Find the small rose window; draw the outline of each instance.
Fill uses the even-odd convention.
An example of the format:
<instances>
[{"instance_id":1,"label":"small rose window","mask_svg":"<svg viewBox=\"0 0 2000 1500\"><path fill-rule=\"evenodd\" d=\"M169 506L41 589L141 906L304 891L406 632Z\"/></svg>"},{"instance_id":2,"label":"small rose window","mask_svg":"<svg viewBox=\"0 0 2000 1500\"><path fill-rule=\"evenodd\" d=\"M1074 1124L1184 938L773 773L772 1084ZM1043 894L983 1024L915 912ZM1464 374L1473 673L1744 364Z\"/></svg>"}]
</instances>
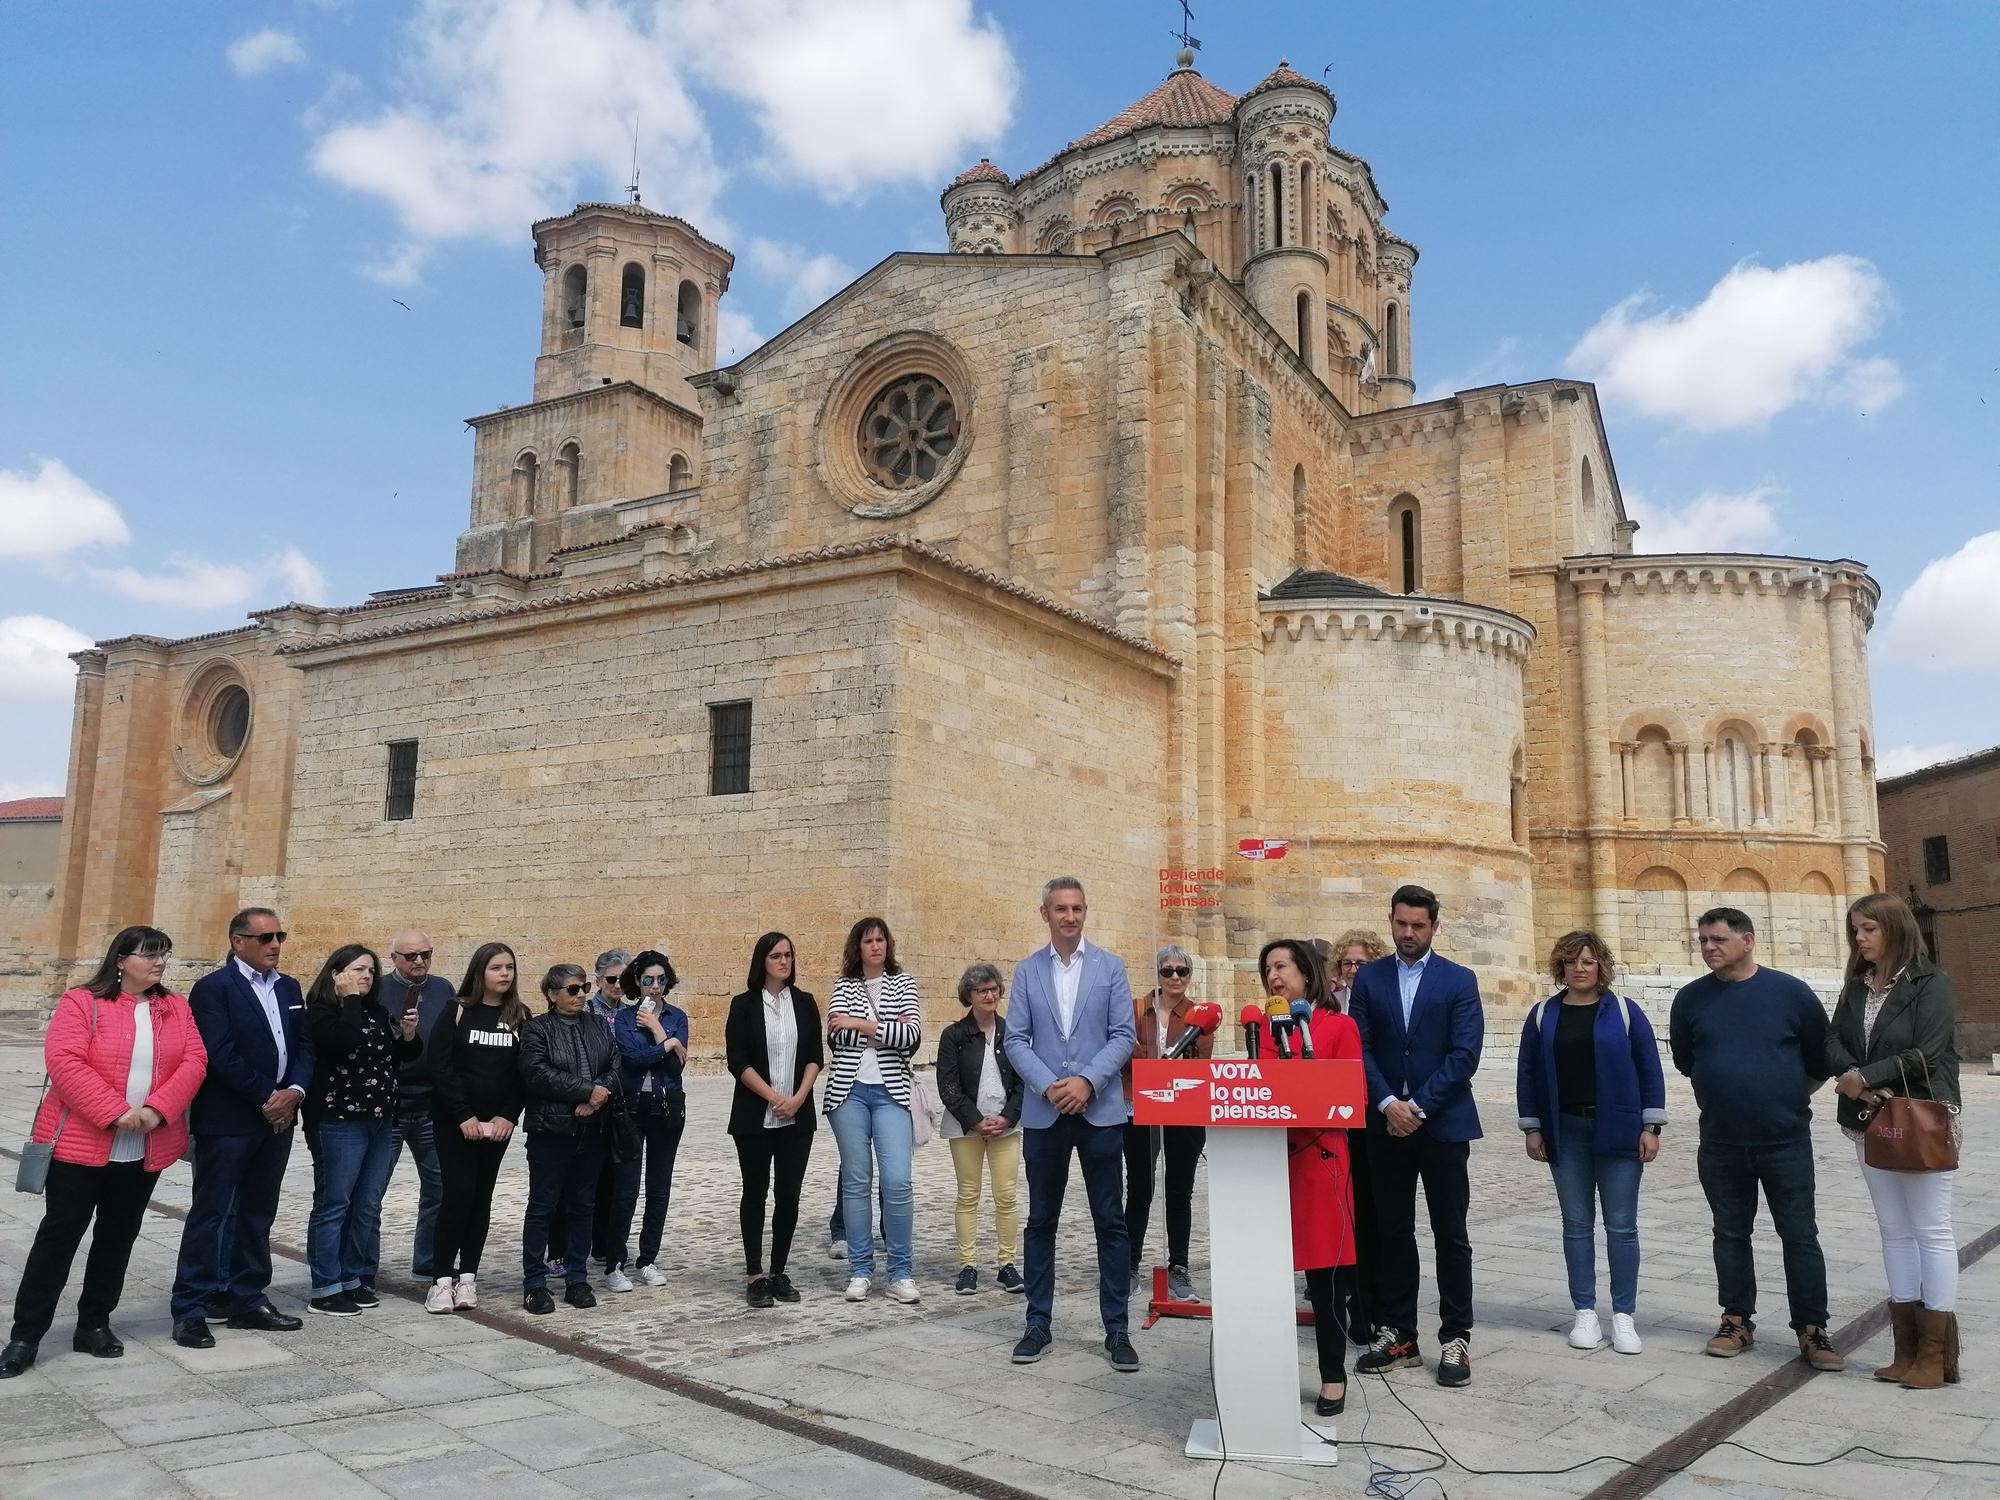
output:
<instances>
[{"instance_id":1,"label":"small rose window","mask_svg":"<svg viewBox=\"0 0 2000 1500\"><path fill-rule=\"evenodd\" d=\"M861 419L859 437L862 461L870 480L888 489L909 489L932 481L960 442L960 419L956 401L947 387L936 377L919 374L899 379L880 392Z\"/></svg>"}]
</instances>

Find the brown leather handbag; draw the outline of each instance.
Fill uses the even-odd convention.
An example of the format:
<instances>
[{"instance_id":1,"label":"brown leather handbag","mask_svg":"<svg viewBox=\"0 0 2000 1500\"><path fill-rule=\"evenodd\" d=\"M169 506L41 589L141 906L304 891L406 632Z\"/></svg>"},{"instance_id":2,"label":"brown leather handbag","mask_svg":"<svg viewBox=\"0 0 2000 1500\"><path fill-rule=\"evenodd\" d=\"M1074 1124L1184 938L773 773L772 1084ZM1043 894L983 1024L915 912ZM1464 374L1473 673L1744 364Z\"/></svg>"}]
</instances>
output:
<instances>
[{"instance_id":1,"label":"brown leather handbag","mask_svg":"<svg viewBox=\"0 0 2000 1500\"><path fill-rule=\"evenodd\" d=\"M1897 1172L1936 1172L1956 1170L1959 1151L1953 1137L1952 1123L1959 1107L1929 1098L1909 1098L1907 1078L1899 1055L1898 1062L1903 1088L1902 1094L1878 1094L1872 1107L1863 1111L1866 1124L1863 1161L1870 1167ZM1931 1091L1927 1059L1923 1062L1926 1095Z\"/></svg>"}]
</instances>

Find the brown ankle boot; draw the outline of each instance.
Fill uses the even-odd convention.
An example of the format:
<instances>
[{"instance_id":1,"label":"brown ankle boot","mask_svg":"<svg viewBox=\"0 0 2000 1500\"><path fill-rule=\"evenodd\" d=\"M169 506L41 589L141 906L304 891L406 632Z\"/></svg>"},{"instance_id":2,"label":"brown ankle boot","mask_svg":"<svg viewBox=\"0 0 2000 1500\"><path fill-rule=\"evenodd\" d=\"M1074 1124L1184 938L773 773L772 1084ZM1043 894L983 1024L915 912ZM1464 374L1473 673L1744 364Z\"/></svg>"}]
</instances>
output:
<instances>
[{"instance_id":1,"label":"brown ankle boot","mask_svg":"<svg viewBox=\"0 0 2000 1500\"><path fill-rule=\"evenodd\" d=\"M1872 1376L1877 1380L1888 1382L1900 1382L1908 1372L1915 1357L1917 1344L1917 1313L1922 1304L1916 1300L1905 1302L1890 1300L1889 1305L1890 1320L1893 1337L1893 1357L1891 1363L1875 1370Z\"/></svg>"},{"instance_id":2,"label":"brown ankle boot","mask_svg":"<svg viewBox=\"0 0 2000 1500\"><path fill-rule=\"evenodd\" d=\"M1960 1346L1959 1327L1955 1312L1944 1313L1948 1326L1944 1365L1944 1379L1947 1384L1956 1384L1960 1382L1959 1364Z\"/></svg>"},{"instance_id":3,"label":"brown ankle boot","mask_svg":"<svg viewBox=\"0 0 2000 1500\"><path fill-rule=\"evenodd\" d=\"M1918 1311L1918 1342L1917 1353L1910 1367L1901 1378L1900 1384L1909 1389L1928 1390L1940 1388L1945 1382L1945 1367L1951 1314L1920 1307Z\"/></svg>"}]
</instances>

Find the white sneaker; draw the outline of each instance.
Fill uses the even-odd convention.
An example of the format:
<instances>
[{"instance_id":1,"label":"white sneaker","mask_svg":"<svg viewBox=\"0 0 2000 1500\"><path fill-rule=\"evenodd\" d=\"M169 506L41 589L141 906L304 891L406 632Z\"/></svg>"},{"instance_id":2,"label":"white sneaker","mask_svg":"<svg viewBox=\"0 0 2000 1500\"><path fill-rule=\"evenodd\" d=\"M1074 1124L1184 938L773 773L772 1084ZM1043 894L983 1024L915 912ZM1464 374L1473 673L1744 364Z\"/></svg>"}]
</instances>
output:
<instances>
[{"instance_id":1,"label":"white sneaker","mask_svg":"<svg viewBox=\"0 0 2000 1500\"><path fill-rule=\"evenodd\" d=\"M436 1314L448 1314L454 1310L453 1286L448 1278L435 1281L427 1292L424 1305L426 1312Z\"/></svg>"},{"instance_id":2,"label":"white sneaker","mask_svg":"<svg viewBox=\"0 0 2000 1500\"><path fill-rule=\"evenodd\" d=\"M1600 1347L1604 1341L1599 1319L1594 1309L1577 1309L1575 1317L1575 1322L1568 1336L1568 1344L1573 1348L1588 1350Z\"/></svg>"},{"instance_id":3,"label":"white sneaker","mask_svg":"<svg viewBox=\"0 0 2000 1500\"><path fill-rule=\"evenodd\" d=\"M640 1281L648 1287L661 1287L667 1285L667 1279L657 1266L650 1263L638 1268Z\"/></svg>"},{"instance_id":4,"label":"white sneaker","mask_svg":"<svg viewBox=\"0 0 2000 1500\"><path fill-rule=\"evenodd\" d=\"M608 1272L603 1283L607 1291L618 1293L632 1292L634 1284L621 1267Z\"/></svg>"},{"instance_id":5,"label":"white sneaker","mask_svg":"<svg viewBox=\"0 0 2000 1500\"><path fill-rule=\"evenodd\" d=\"M871 1278L864 1276L855 1276L850 1279L844 1294L845 1300L852 1302L863 1302L868 1295L871 1287Z\"/></svg>"},{"instance_id":6,"label":"white sneaker","mask_svg":"<svg viewBox=\"0 0 2000 1500\"><path fill-rule=\"evenodd\" d=\"M913 1279L906 1277L890 1280L886 1289L888 1296L900 1303L914 1304L920 1301L920 1291Z\"/></svg>"},{"instance_id":7,"label":"white sneaker","mask_svg":"<svg viewBox=\"0 0 2000 1500\"><path fill-rule=\"evenodd\" d=\"M452 1302L455 1309L472 1309L477 1307L477 1297L475 1277L469 1273L459 1277L452 1294Z\"/></svg>"},{"instance_id":8,"label":"white sneaker","mask_svg":"<svg viewBox=\"0 0 2000 1500\"><path fill-rule=\"evenodd\" d=\"M1611 1341L1616 1353L1636 1355L1642 1352L1643 1345L1632 1316L1624 1313L1613 1313Z\"/></svg>"}]
</instances>

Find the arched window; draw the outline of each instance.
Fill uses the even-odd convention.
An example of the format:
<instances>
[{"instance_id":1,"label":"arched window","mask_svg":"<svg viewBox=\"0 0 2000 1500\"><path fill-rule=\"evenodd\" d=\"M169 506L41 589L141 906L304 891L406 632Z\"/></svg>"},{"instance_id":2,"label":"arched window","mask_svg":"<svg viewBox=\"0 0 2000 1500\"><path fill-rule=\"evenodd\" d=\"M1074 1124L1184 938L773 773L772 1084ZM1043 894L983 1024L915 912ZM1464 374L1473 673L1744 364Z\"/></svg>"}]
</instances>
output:
<instances>
[{"instance_id":1,"label":"arched window","mask_svg":"<svg viewBox=\"0 0 2000 1500\"><path fill-rule=\"evenodd\" d=\"M1296 347L1300 357L1310 363L1312 359L1310 336L1312 321L1311 294L1307 291L1301 290L1296 297Z\"/></svg>"},{"instance_id":2,"label":"arched window","mask_svg":"<svg viewBox=\"0 0 2000 1500\"><path fill-rule=\"evenodd\" d=\"M1420 507L1414 496L1402 495L1392 503L1389 514L1392 557L1392 576L1401 593L1414 594L1422 587L1422 545Z\"/></svg>"},{"instance_id":3,"label":"arched window","mask_svg":"<svg viewBox=\"0 0 2000 1500\"><path fill-rule=\"evenodd\" d=\"M1386 306L1384 321L1384 342L1385 364L1383 373L1392 376L1399 376L1403 373L1401 311L1398 305L1392 302Z\"/></svg>"},{"instance_id":4,"label":"arched window","mask_svg":"<svg viewBox=\"0 0 2000 1500\"><path fill-rule=\"evenodd\" d=\"M1593 509L1595 504L1594 479L1589 458L1585 456L1581 461L1580 474L1580 496L1583 509L1588 512Z\"/></svg>"},{"instance_id":5,"label":"arched window","mask_svg":"<svg viewBox=\"0 0 2000 1500\"><path fill-rule=\"evenodd\" d=\"M514 470L515 490L515 514L521 518L534 514L537 498L539 464L536 454L531 451L525 451L517 458Z\"/></svg>"},{"instance_id":6,"label":"arched window","mask_svg":"<svg viewBox=\"0 0 2000 1500\"><path fill-rule=\"evenodd\" d=\"M1271 195L1270 209L1271 219L1271 236L1270 243L1273 248L1281 247L1284 243L1284 176L1282 166L1274 163L1270 169Z\"/></svg>"},{"instance_id":7,"label":"arched window","mask_svg":"<svg viewBox=\"0 0 2000 1500\"><path fill-rule=\"evenodd\" d=\"M1720 822L1731 828L1750 827L1754 817L1754 805L1751 782L1757 770L1748 741L1739 730L1733 728L1725 731L1717 746L1717 803L1715 814Z\"/></svg>"},{"instance_id":8,"label":"arched window","mask_svg":"<svg viewBox=\"0 0 2000 1500\"><path fill-rule=\"evenodd\" d=\"M564 275L564 309L565 327L576 331L584 328L586 319L588 276L586 268L581 264L574 264L567 269Z\"/></svg>"},{"instance_id":9,"label":"arched window","mask_svg":"<svg viewBox=\"0 0 2000 1500\"><path fill-rule=\"evenodd\" d=\"M626 264L622 272L620 300L620 327L642 329L645 324L645 271L635 262Z\"/></svg>"},{"instance_id":10,"label":"arched window","mask_svg":"<svg viewBox=\"0 0 2000 1500\"><path fill-rule=\"evenodd\" d=\"M1312 237L1312 224L1311 169L1309 164L1302 163L1299 168L1299 177L1297 207L1300 226L1300 242L1310 248Z\"/></svg>"},{"instance_id":11,"label":"arched window","mask_svg":"<svg viewBox=\"0 0 2000 1500\"><path fill-rule=\"evenodd\" d=\"M677 452L671 455L669 473L668 488L670 492L682 490L691 487L692 481L689 460L682 454Z\"/></svg>"},{"instance_id":12,"label":"arched window","mask_svg":"<svg viewBox=\"0 0 2000 1500\"><path fill-rule=\"evenodd\" d=\"M699 328L701 312L701 298L699 290L692 280L684 280L679 284L676 307L676 324L675 335L677 342L689 346L697 346L699 342Z\"/></svg>"},{"instance_id":13,"label":"arched window","mask_svg":"<svg viewBox=\"0 0 2000 1500\"><path fill-rule=\"evenodd\" d=\"M560 482L560 503L563 508L572 508L577 505L581 487L581 458L579 445L573 441L566 444L560 449L557 460Z\"/></svg>"}]
</instances>

